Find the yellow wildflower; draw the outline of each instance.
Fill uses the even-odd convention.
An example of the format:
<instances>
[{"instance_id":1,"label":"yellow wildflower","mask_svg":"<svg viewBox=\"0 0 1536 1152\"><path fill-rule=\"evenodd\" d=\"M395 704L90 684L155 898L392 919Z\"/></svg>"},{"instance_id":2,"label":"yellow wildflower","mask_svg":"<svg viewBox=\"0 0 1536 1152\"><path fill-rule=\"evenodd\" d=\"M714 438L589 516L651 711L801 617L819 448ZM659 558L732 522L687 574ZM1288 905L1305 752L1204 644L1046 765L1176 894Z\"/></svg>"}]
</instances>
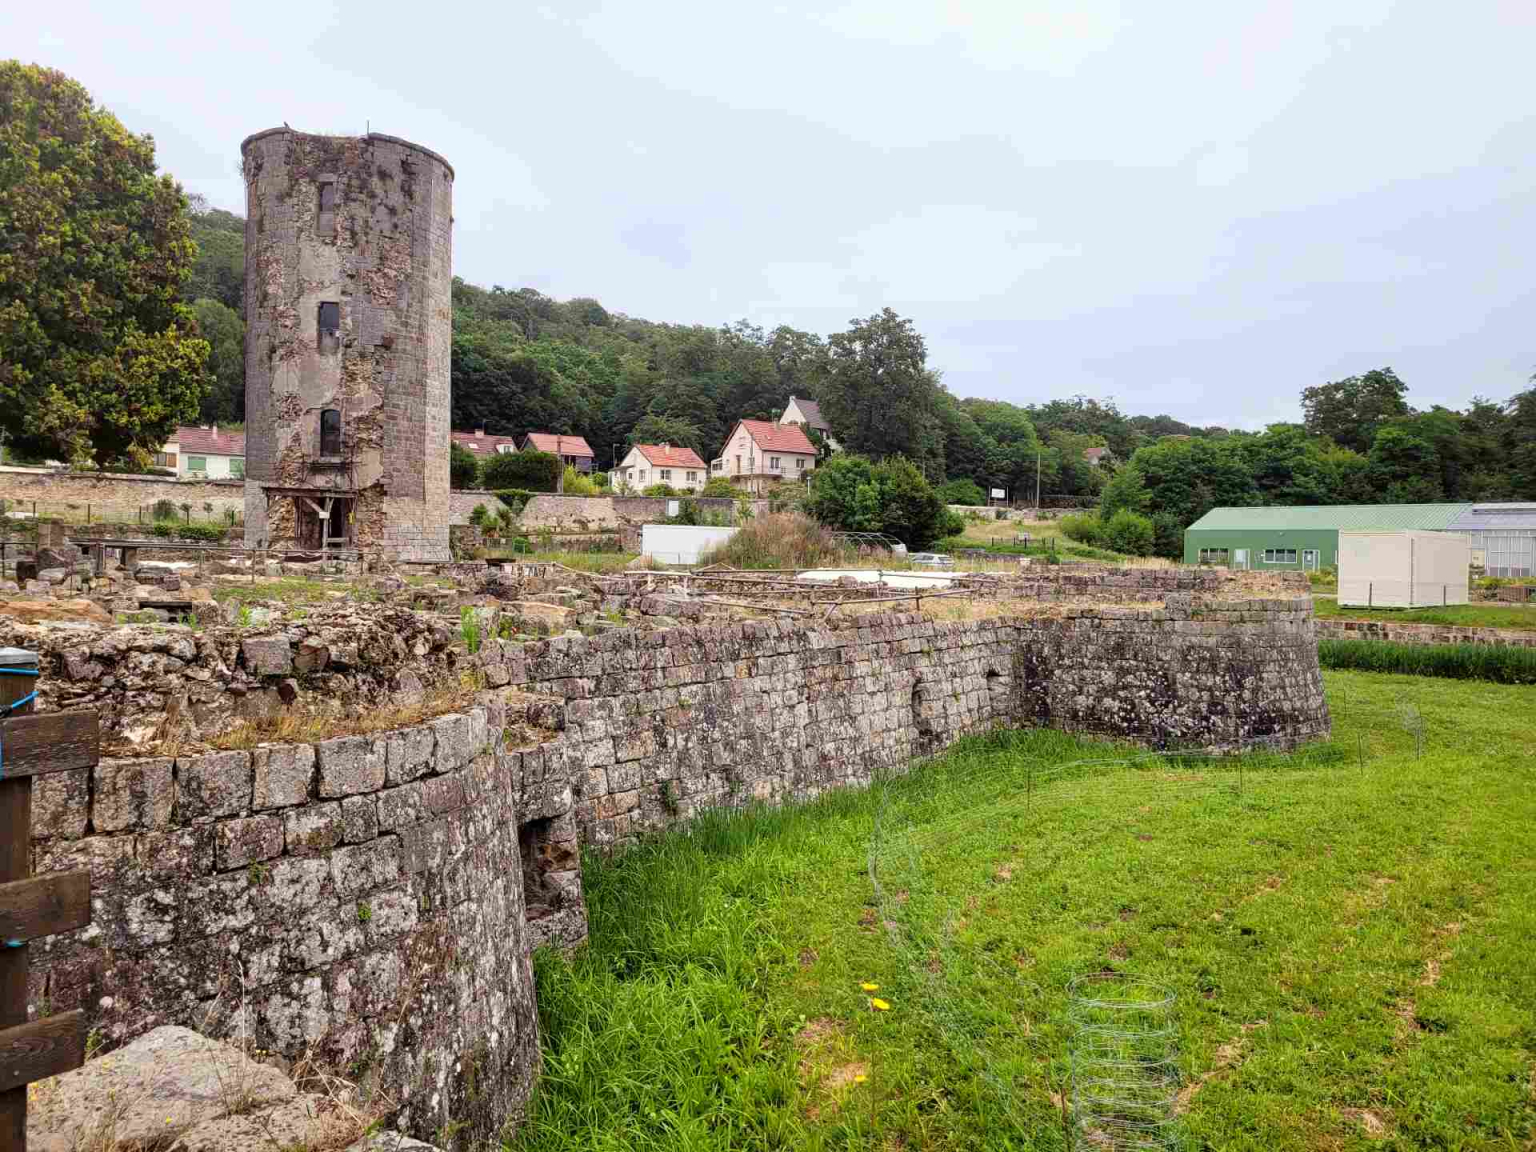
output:
<instances>
[{"instance_id":1,"label":"yellow wildflower","mask_svg":"<svg viewBox=\"0 0 1536 1152\"><path fill-rule=\"evenodd\" d=\"M868 1077L864 1074L858 1074L854 1076L854 1083L863 1083L867 1081Z\"/></svg>"},{"instance_id":2,"label":"yellow wildflower","mask_svg":"<svg viewBox=\"0 0 1536 1152\"><path fill-rule=\"evenodd\" d=\"M873 1009L880 1011L888 1011L891 1007L889 1003L877 997L871 997L870 1004Z\"/></svg>"},{"instance_id":3,"label":"yellow wildflower","mask_svg":"<svg viewBox=\"0 0 1536 1152\"><path fill-rule=\"evenodd\" d=\"M880 984L866 982L861 984L861 989L866 992L874 992L879 990Z\"/></svg>"}]
</instances>

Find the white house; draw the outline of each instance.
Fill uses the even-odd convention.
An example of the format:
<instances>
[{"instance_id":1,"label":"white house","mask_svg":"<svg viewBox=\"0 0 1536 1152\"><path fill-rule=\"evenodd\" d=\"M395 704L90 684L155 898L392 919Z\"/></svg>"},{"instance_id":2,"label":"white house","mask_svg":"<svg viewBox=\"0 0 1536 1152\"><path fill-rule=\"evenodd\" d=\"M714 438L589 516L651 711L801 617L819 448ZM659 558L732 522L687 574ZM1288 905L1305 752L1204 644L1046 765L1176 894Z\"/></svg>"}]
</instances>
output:
<instances>
[{"instance_id":1,"label":"white house","mask_svg":"<svg viewBox=\"0 0 1536 1152\"><path fill-rule=\"evenodd\" d=\"M787 406L777 422L781 424L796 424L819 432L829 448L835 451L840 450L840 446L832 436L830 426L821 413L817 402L803 398L791 396Z\"/></svg>"},{"instance_id":2,"label":"white house","mask_svg":"<svg viewBox=\"0 0 1536 1152\"><path fill-rule=\"evenodd\" d=\"M656 484L667 484L677 490L700 491L708 478L707 467L702 459L690 449L673 446L669 444L649 445L635 445L624 458L615 472L616 479L611 481L614 487L637 491Z\"/></svg>"},{"instance_id":3,"label":"white house","mask_svg":"<svg viewBox=\"0 0 1536 1152\"><path fill-rule=\"evenodd\" d=\"M154 461L154 466L174 470L179 479L244 479L245 435L243 431L220 431L217 425L195 427L179 427L173 439L167 442Z\"/></svg>"},{"instance_id":4,"label":"white house","mask_svg":"<svg viewBox=\"0 0 1536 1152\"><path fill-rule=\"evenodd\" d=\"M723 476L754 494L761 494L769 487L785 481L802 483L815 467L816 449L800 425L754 420L741 420L735 425L720 455L710 465L710 477Z\"/></svg>"}]
</instances>

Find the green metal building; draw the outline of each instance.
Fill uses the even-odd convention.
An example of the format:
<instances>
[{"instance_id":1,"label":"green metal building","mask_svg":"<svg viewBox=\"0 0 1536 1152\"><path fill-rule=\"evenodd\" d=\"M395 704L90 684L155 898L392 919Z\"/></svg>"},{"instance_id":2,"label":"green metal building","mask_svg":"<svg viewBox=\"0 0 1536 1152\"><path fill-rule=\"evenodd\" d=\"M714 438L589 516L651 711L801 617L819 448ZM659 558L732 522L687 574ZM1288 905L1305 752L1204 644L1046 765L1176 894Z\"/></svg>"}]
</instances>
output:
<instances>
[{"instance_id":1,"label":"green metal building","mask_svg":"<svg viewBox=\"0 0 1536 1152\"><path fill-rule=\"evenodd\" d=\"M1184 562L1192 564L1203 563L1232 568L1316 570L1337 565L1338 535L1341 530L1416 530L1443 531L1473 506L1467 503L1427 504L1247 507L1217 507L1195 522L1185 532Z\"/></svg>"}]
</instances>

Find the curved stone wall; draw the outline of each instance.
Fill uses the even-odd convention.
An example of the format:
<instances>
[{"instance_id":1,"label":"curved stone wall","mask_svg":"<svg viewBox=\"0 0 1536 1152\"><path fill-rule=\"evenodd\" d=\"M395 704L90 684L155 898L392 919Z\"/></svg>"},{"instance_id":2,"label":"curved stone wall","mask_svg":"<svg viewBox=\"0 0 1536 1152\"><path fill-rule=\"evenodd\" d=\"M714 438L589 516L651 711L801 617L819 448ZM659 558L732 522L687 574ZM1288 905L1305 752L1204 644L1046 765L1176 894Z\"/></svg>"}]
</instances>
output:
<instances>
[{"instance_id":1,"label":"curved stone wall","mask_svg":"<svg viewBox=\"0 0 1536 1152\"><path fill-rule=\"evenodd\" d=\"M1329 733L1310 598L1204 601L1170 590L1159 607L1041 606L1041 612L944 624L917 613L852 617L818 629L771 620L516 643L487 639L470 661L485 677L482 707L383 735L103 764L36 782L34 870L91 869L94 887L94 924L34 950L33 1010L83 1008L114 1043L164 1023L232 1025L238 1012L259 1045L294 1058L308 1051L358 1071L401 1104L400 1125L422 1136L491 1137L526 1104L539 1065L530 949L540 943L577 943L587 932L578 864L582 844L608 849L710 807L811 798L830 788L865 785L879 768L901 768L971 732L1039 724L1162 747L1291 747Z\"/></svg>"},{"instance_id":2,"label":"curved stone wall","mask_svg":"<svg viewBox=\"0 0 1536 1152\"><path fill-rule=\"evenodd\" d=\"M540 1066L535 1005L520 874L518 809L523 756L502 740L506 704L489 692L484 706L383 735L159 758L103 761L93 769L39 778L35 795L34 871L88 868L92 874L93 922L88 928L34 944L29 999L34 1013L85 1008L93 1028L114 1044L169 1022L224 1036L241 1024L257 1046L295 1059L308 1053L375 1088L400 1107L400 1125L426 1137L455 1129L489 1135L525 1104Z\"/></svg>"}]
</instances>

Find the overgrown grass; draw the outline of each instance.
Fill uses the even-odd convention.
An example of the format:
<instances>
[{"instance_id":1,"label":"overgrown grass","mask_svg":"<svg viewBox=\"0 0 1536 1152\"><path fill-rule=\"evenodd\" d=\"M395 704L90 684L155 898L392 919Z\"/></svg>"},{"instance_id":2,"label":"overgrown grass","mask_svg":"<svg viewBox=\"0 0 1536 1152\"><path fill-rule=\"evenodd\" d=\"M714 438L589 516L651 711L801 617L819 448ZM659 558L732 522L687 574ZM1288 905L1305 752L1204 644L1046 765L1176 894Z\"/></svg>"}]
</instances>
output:
<instances>
[{"instance_id":1,"label":"overgrown grass","mask_svg":"<svg viewBox=\"0 0 1536 1152\"><path fill-rule=\"evenodd\" d=\"M343 581L310 580L300 577L286 577L277 579L259 579L255 582L214 582L213 597L222 602L248 603L255 601L280 600L290 605L324 603L345 599L357 602L371 602L379 599L379 593L374 589Z\"/></svg>"},{"instance_id":2,"label":"overgrown grass","mask_svg":"<svg viewBox=\"0 0 1536 1152\"><path fill-rule=\"evenodd\" d=\"M523 562L556 563L585 572L606 573L621 571L638 555L632 552L570 551L554 550L520 554L514 558Z\"/></svg>"},{"instance_id":3,"label":"overgrown grass","mask_svg":"<svg viewBox=\"0 0 1536 1152\"><path fill-rule=\"evenodd\" d=\"M1324 638L1319 639L1319 660L1324 667L1467 680L1478 680L1504 684L1536 684L1536 649L1475 644L1413 644L1388 641Z\"/></svg>"},{"instance_id":4,"label":"overgrown grass","mask_svg":"<svg viewBox=\"0 0 1536 1152\"><path fill-rule=\"evenodd\" d=\"M1000 779L1106 751L1050 731L971 741L882 791L836 792L809 806L708 816L612 861L585 861L592 940L569 957L543 952L536 959L545 1060L543 1081L516 1149L1050 1149L1064 1146L1055 1102L1066 1072L1066 980L1107 965L1143 971L1177 989L1190 1146L1246 1149L1525 1148L1535 1122L1536 972L1527 955L1536 931L1536 884L1528 833L1536 814L1536 689L1333 672L1325 675L1337 725L1329 754L1255 761L1240 796L1230 787L1080 788L1071 804L1034 819ZM866 867L876 805L924 789L943 800L934 818L965 817L964 834L936 835L932 885L959 900L961 922L944 925L958 945L991 963L939 969L979 1027L998 1023L985 1068L907 962L882 925ZM873 1011L863 983L876 983L890 1011Z\"/></svg>"},{"instance_id":5,"label":"overgrown grass","mask_svg":"<svg viewBox=\"0 0 1536 1152\"><path fill-rule=\"evenodd\" d=\"M729 540L701 556L701 564L725 564L740 569L803 569L853 564L857 562L857 550L836 539L827 528L802 513L773 513L747 522Z\"/></svg>"},{"instance_id":6,"label":"overgrown grass","mask_svg":"<svg viewBox=\"0 0 1536 1152\"><path fill-rule=\"evenodd\" d=\"M1336 600L1318 599L1314 605L1316 616L1380 620L1391 622L1536 630L1536 605L1471 604L1419 609L1389 609L1340 606Z\"/></svg>"}]
</instances>

